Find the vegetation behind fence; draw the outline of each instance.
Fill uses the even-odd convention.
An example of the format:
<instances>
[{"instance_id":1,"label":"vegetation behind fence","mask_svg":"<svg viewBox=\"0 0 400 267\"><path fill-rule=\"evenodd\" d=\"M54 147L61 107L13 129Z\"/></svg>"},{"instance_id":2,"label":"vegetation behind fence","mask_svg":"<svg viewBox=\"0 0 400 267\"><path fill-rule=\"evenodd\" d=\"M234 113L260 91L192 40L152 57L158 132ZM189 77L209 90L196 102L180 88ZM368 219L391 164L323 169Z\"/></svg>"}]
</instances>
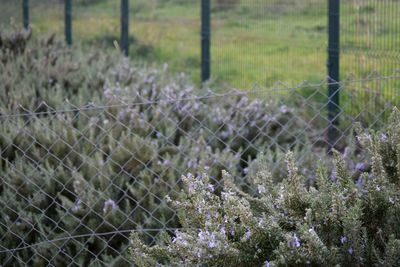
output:
<instances>
[{"instance_id":1,"label":"vegetation behind fence","mask_svg":"<svg viewBox=\"0 0 400 267\"><path fill-rule=\"evenodd\" d=\"M117 40L122 50L130 42L131 56L145 58L162 63L169 62L170 68L180 71L189 71L199 82L201 69L206 72L209 60L211 64L211 78L242 88L250 88L256 81L263 86L270 86L277 80L295 84L303 80L318 82L328 74L327 67L328 53L340 53L340 73L342 78L364 77L376 71L384 75L390 74L399 67L400 58L398 49L400 45L398 36L400 25L397 15L400 11L399 2L391 0L351 1L324 0L282 1L269 0L265 1L253 0L231 1L227 0L179 1L144 0L132 1L121 8L126 1L97 0L99 1L72 1L72 35L75 42L115 45L112 41ZM29 3L29 20L36 32L64 32L64 12L71 1L4 0L1 4L2 22L8 22L10 17L15 17L15 22L21 24L25 21L22 17L23 3ZM329 27L336 22L328 20L330 14L340 19L339 37L337 47L328 50ZM121 27L120 23L127 20L122 18L122 11L129 8L129 38L122 38L120 30L128 27ZM209 33L212 40L207 43ZM210 30L207 26L210 18ZM206 57L210 50L210 59ZM204 80L209 75L202 75ZM329 6L334 9L329 12Z\"/></svg>"}]
</instances>

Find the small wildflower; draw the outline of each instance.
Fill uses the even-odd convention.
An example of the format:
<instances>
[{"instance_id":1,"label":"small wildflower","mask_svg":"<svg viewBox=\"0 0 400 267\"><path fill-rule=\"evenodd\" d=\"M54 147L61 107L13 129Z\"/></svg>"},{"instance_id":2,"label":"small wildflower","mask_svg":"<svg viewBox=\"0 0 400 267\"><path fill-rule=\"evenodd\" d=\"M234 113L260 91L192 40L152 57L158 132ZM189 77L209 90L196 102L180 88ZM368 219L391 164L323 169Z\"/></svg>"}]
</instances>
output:
<instances>
[{"instance_id":1,"label":"small wildflower","mask_svg":"<svg viewBox=\"0 0 400 267\"><path fill-rule=\"evenodd\" d=\"M119 120L123 120L124 119L126 115L125 110L123 110L119 112L118 117Z\"/></svg>"},{"instance_id":2,"label":"small wildflower","mask_svg":"<svg viewBox=\"0 0 400 267\"><path fill-rule=\"evenodd\" d=\"M386 134L382 133L380 135L380 139L382 142L387 140L388 138L388 136Z\"/></svg>"},{"instance_id":3,"label":"small wildflower","mask_svg":"<svg viewBox=\"0 0 400 267\"><path fill-rule=\"evenodd\" d=\"M267 259L264 263L263 267L270 267L270 264L268 260Z\"/></svg>"},{"instance_id":4,"label":"small wildflower","mask_svg":"<svg viewBox=\"0 0 400 267\"><path fill-rule=\"evenodd\" d=\"M118 205L111 199L109 199L104 202L103 213L106 214L111 211L118 208Z\"/></svg>"},{"instance_id":5,"label":"small wildflower","mask_svg":"<svg viewBox=\"0 0 400 267\"><path fill-rule=\"evenodd\" d=\"M395 204L395 202L393 198L391 197L389 197L389 203L391 204Z\"/></svg>"},{"instance_id":6,"label":"small wildflower","mask_svg":"<svg viewBox=\"0 0 400 267\"><path fill-rule=\"evenodd\" d=\"M202 230L200 230L199 234L198 232L198 237L200 241L203 241L205 238L204 234Z\"/></svg>"},{"instance_id":7,"label":"small wildflower","mask_svg":"<svg viewBox=\"0 0 400 267\"><path fill-rule=\"evenodd\" d=\"M266 192L266 188L262 185L258 185L257 190L259 194L261 194Z\"/></svg>"},{"instance_id":8,"label":"small wildflower","mask_svg":"<svg viewBox=\"0 0 400 267\"><path fill-rule=\"evenodd\" d=\"M296 248L301 246L300 240L299 239L295 233L292 238L288 243L288 246L293 248L297 247Z\"/></svg>"},{"instance_id":9,"label":"small wildflower","mask_svg":"<svg viewBox=\"0 0 400 267\"><path fill-rule=\"evenodd\" d=\"M347 237L345 236L341 236L340 239L341 244L343 244L347 242Z\"/></svg>"},{"instance_id":10,"label":"small wildflower","mask_svg":"<svg viewBox=\"0 0 400 267\"><path fill-rule=\"evenodd\" d=\"M81 204L82 202L80 198L79 197L75 203L74 207L72 207L72 211L75 212L79 211L81 207Z\"/></svg>"},{"instance_id":11,"label":"small wildflower","mask_svg":"<svg viewBox=\"0 0 400 267\"><path fill-rule=\"evenodd\" d=\"M361 171L359 172L364 172L366 169L366 167L364 163L360 162L361 163L357 163L356 166L356 170Z\"/></svg>"},{"instance_id":12,"label":"small wildflower","mask_svg":"<svg viewBox=\"0 0 400 267\"><path fill-rule=\"evenodd\" d=\"M230 231L231 236L234 236L235 235L235 231L236 230L232 229Z\"/></svg>"},{"instance_id":13,"label":"small wildflower","mask_svg":"<svg viewBox=\"0 0 400 267\"><path fill-rule=\"evenodd\" d=\"M211 234L210 238L212 239L208 241L208 246L209 248L213 248L216 247L216 243L215 234Z\"/></svg>"},{"instance_id":14,"label":"small wildflower","mask_svg":"<svg viewBox=\"0 0 400 267\"><path fill-rule=\"evenodd\" d=\"M171 165L171 161L166 159L166 160L163 161L163 165L167 167Z\"/></svg>"},{"instance_id":15,"label":"small wildflower","mask_svg":"<svg viewBox=\"0 0 400 267\"><path fill-rule=\"evenodd\" d=\"M284 105L280 107L280 112L284 113L288 113L289 110L288 109L286 105Z\"/></svg>"},{"instance_id":16,"label":"small wildflower","mask_svg":"<svg viewBox=\"0 0 400 267\"><path fill-rule=\"evenodd\" d=\"M351 246L347 251L351 256L353 254L353 250Z\"/></svg>"},{"instance_id":17,"label":"small wildflower","mask_svg":"<svg viewBox=\"0 0 400 267\"><path fill-rule=\"evenodd\" d=\"M221 226L220 229L220 233L225 236L226 235L226 231L224 226Z\"/></svg>"},{"instance_id":18,"label":"small wildflower","mask_svg":"<svg viewBox=\"0 0 400 267\"><path fill-rule=\"evenodd\" d=\"M215 190L213 185L209 183L207 186L207 189L212 192L214 192L214 190Z\"/></svg>"},{"instance_id":19,"label":"small wildflower","mask_svg":"<svg viewBox=\"0 0 400 267\"><path fill-rule=\"evenodd\" d=\"M250 239L251 235L251 231L249 230L248 229L244 235L244 238L246 241Z\"/></svg>"}]
</instances>

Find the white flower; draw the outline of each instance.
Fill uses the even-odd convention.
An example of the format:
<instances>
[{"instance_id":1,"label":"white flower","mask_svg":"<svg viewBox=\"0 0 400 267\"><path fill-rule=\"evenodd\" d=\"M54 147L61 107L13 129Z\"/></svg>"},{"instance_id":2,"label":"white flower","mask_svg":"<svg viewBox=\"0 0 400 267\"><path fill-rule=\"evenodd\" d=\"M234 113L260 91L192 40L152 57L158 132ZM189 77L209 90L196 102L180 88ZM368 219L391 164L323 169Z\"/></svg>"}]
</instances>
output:
<instances>
[{"instance_id":1,"label":"white flower","mask_svg":"<svg viewBox=\"0 0 400 267\"><path fill-rule=\"evenodd\" d=\"M75 212L79 211L81 207L81 204L82 202L80 198L78 198L76 202L75 201L75 205L72 207L72 211Z\"/></svg>"},{"instance_id":2,"label":"white flower","mask_svg":"<svg viewBox=\"0 0 400 267\"><path fill-rule=\"evenodd\" d=\"M207 186L207 189L212 192L214 192L214 186L213 185L209 183Z\"/></svg>"},{"instance_id":3,"label":"white flower","mask_svg":"<svg viewBox=\"0 0 400 267\"><path fill-rule=\"evenodd\" d=\"M257 188L258 193L261 194L266 192L266 188L262 185L258 185Z\"/></svg>"}]
</instances>

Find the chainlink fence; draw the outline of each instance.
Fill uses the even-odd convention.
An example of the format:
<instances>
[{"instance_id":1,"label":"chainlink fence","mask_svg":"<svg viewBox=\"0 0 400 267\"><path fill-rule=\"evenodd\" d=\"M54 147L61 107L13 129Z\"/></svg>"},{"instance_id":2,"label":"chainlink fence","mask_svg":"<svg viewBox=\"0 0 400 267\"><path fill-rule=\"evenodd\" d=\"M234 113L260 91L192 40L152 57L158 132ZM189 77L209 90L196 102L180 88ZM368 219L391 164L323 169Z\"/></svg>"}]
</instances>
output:
<instances>
[{"instance_id":1,"label":"chainlink fence","mask_svg":"<svg viewBox=\"0 0 400 267\"><path fill-rule=\"evenodd\" d=\"M247 177L261 168L268 168L278 181L285 176L284 154L289 150L293 150L302 173L312 180L312 170L318 162L324 163L332 146L358 162L357 154L349 155L351 141L354 137L354 124L359 121L364 128L378 128L384 125L392 110L400 101L399 90L381 91L387 83L398 84L400 75L396 73L389 76L369 76L363 79L339 82L340 104L337 124L333 126L327 118L327 80L317 84L303 83L293 88L277 83L273 89L254 88L250 91L231 91L223 94L204 91L200 94L190 88L179 92L168 86L157 94L145 88L138 91L122 88L107 89L104 93L106 101L77 107L69 102L57 109L44 102L32 111L21 106L15 112L2 112L0 116L0 261L2 266L126 266L132 264L129 255L129 234L134 231L141 233L148 243L153 243L161 231L172 232L180 227L177 219L178 213L169 205L167 196L176 200L181 190L181 175L208 173L217 189L221 178L221 170L229 171L245 191L251 191ZM337 133L332 144L326 135L330 129Z\"/></svg>"}]
</instances>

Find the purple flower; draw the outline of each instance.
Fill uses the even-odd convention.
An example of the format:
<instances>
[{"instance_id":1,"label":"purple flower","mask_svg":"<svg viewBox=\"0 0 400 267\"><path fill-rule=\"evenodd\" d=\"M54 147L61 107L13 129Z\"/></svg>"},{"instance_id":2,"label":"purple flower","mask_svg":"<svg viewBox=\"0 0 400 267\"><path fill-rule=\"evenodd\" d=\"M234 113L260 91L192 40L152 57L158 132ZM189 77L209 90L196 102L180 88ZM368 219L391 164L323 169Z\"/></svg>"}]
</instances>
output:
<instances>
[{"instance_id":1,"label":"purple flower","mask_svg":"<svg viewBox=\"0 0 400 267\"><path fill-rule=\"evenodd\" d=\"M246 241L250 239L251 235L251 231L249 230L248 229L244 235L244 238Z\"/></svg>"},{"instance_id":2,"label":"purple flower","mask_svg":"<svg viewBox=\"0 0 400 267\"><path fill-rule=\"evenodd\" d=\"M267 259L264 263L263 267L270 267L270 264L268 260Z\"/></svg>"},{"instance_id":3,"label":"purple flower","mask_svg":"<svg viewBox=\"0 0 400 267\"><path fill-rule=\"evenodd\" d=\"M389 138L388 137L386 134L382 133L380 135L380 139L381 141L385 141Z\"/></svg>"},{"instance_id":4,"label":"purple flower","mask_svg":"<svg viewBox=\"0 0 400 267\"><path fill-rule=\"evenodd\" d=\"M232 230L231 228L230 233L233 237L235 234L235 230L233 229Z\"/></svg>"},{"instance_id":5,"label":"purple flower","mask_svg":"<svg viewBox=\"0 0 400 267\"><path fill-rule=\"evenodd\" d=\"M353 250L351 246L347 251L351 256L353 254Z\"/></svg>"},{"instance_id":6,"label":"purple flower","mask_svg":"<svg viewBox=\"0 0 400 267\"><path fill-rule=\"evenodd\" d=\"M124 119L126 115L125 110L121 110L118 115L118 119L121 120L123 120Z\"/></svg>"},{"instance_id":7,"label":"purple flower","mask_svg":"<svg viewBox=\"0 0 400 267\"><path fill-rule=\"evenodd\" d=\"M366 168L365 164L361 162L359 163L357 163L356 166L356 170L361 171L359 172L364 172Z\"/></svg>"},{"instance_id":8,"label":"purple flower","mask_svg":"<svg viewBox=\"0 0 400 267\"><path fill-rule=\"evenodd\" d=\"M209 248L213 248L216 247L216 243L217 245L215 235L213 232L210 236L210 240L208 242L208 246Z\"/></svg>"},{"instance_id":9,"label":"purple flower","mask_svg":"<svg viewBox=\"0 0 400 267\"><path fill-rule=\"evenodd\" d=\"M200 241L203 241L205 238L204 234L202 230L200 230L199 234L198 232L198 237Z\"/></svg>"},{"instance_id":10,"label":"purple flower","mask_svg":"<svg viewBox=\"0 0 400 267\"><path fill-rule=\"evenodd\" d=\"M171 165L171 161L167 159L165 159L163 163L163 165L167 167Z\"/></svg>"},{"instance_id":11,"label":"purple flower","mask_svg":"<svg viewBox=\"0 0 400 267\"><path fill-rule=\"evenodd\" d=\"M347 237L345 236L341 236L340 241L342 244L346 243L347 241Z\"/></svg>"},{"instance_id":12,"label":"purple flower","mask_svg":"<svg viewBox=\"0 0 400 267\"><path fill-rule=\"evenodd\" d=\"M226 235L226 231L224 226L221 226L220 229L220 233L225 236Z\"/></svg>"},{"instance_id":13,"label":"purple flower","mask_svg":"<svg viewBox=\"0 0 400 267\"><path fill-rule=\"evenodd\" d=\"M300 247L301 245L300 241L296 234L294 234L292 238L288 243L288 246L294 248Z\"/></svg>"},{"instance_id":14,"label":"purple flower","mask_svg":"<svg viewBox=\"0 0 400 267\"><path fill-rule=\"evenodd\" d=\"M118 205L111 199L109 199L104 202L103 213L106 214L111 211L118 208Z\"/></svg>"}]
</instances>

